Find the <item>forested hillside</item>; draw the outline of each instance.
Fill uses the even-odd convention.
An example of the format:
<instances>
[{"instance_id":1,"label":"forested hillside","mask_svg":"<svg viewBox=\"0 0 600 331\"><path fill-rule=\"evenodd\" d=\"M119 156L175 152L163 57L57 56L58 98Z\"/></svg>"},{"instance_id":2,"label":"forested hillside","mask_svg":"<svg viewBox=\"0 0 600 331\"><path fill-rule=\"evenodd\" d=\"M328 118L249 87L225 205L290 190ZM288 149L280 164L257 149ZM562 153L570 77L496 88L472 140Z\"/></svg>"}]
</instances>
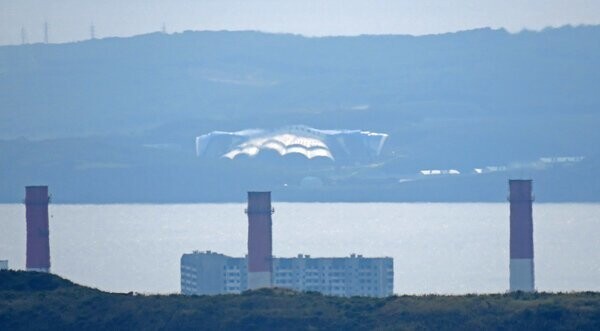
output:
<instances>
[{"instance_id":1,"label":"forested hillside","mask_svg":"<svg viewBox=\"0 0 600 331\"><path fill-rule=\"evenodd\" d=\"M50 184L56 202L185 202L242 200L247 189L270 189L276 199L296 201L504 201L507 177L530 177L537 181L539 201L599 201L600 187L596 174L600 168L600 92L600 26L579 26L512 34L502 30L484 29L428 36L370 36L310 38L294 35L251 32L204 31L168 35L158 33L126 38L111 38L64 44L37 44L0 47L0 195L0 202L20 202L25 184ZM359 129L390 134L381 155L370 163L343 168L336 165L294 161L292 167L259 160L228 162L198 159L194 154L194 137L215 130L233 131L249 128L273 128L300 123L320 129ZM459 170L458 178L420 176L422 169ZM323 184L321 191L302 187L304 177L318 177ZM579 162L547 163L539 158L577 157Z\"/></svg>"},{"instance_id":2,"label":"forested hillside","mask_svg":"<svg viewBox=\"0 0 600 331\"><path fill-rule=\"evenodd\" d=\"M300 293L278 289L269 289L247 292L240 295L194 296L168 295L113 294L79 286L53 275L28 272L0 271L0 330L80 330L133 329L156 330L160 329L179 330L237 330L241 329L264 330L370 330L425 329L448 330L597 330L600 326L600 294L591 292L562 294L535 293L453 296L394 296L382 299L361 297L345 298L324 296L316 293Z\"/></svg>"},{"instance_id":3,"label":"forested hillside","mask_svg":"<svg viewBox=\"0 0 600 331\"><path fill-rule=\"evenodd\" d=\"M196 330L200 329L221 330L324 330L366 330L379 329L383 330L412 329L464 330L597 330L600 326L600 294L591 292L560 294L539 293L529 294L522 293L506 294L454 296L394 296L382 299L358 297L349 298L329 297L314 293L300 293L279 289L269 289L247 292L240 295L193 296L171 295L167 296L107 293L77 285L53 275L10 271L0 271L0 330L88 330L143 329Z\"/></svg>"}]
</instances>

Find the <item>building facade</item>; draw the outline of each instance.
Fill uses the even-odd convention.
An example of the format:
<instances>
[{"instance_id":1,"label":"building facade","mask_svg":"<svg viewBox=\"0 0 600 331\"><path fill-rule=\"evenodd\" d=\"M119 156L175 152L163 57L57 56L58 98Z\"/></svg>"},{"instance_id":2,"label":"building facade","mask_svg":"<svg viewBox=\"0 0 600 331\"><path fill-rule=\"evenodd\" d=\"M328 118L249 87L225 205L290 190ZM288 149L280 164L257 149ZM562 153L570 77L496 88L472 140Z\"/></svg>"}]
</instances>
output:
<instances>
[{"instance_id":1,"label":"building facade","mask_svg":"<svg viewBox=\"0 0 600 331\"><path fill-rule=\"evenodd\" d=\"M308 255L299 255L294 258L273 258L273 286L301 291L316 291L327 295L346 296L362 296L383 297L392 295L394 278L393 269L393 259L389 257L373 258L366 258L360 255L353 254L349 257L337 258L312 258ZM181 259L181 288L182 294L190 295L240 293L248 289L248 271L246 258L236 258L208 251L196 252L189 254L184 254Z\"/></svg>"},{"instance_id":2,"label":"building facade","mask_svg":"<svg viewBox=\"0 0 600 331\"><path fill-rule=\"evenodd\" d=\"M0 270L8 270L8 260L0 260Z\"/></svg>"},{"instance_id":3,"label":"building facade","mask_svg":"<svg viewBox=\"0 0 600 331\"><path fill-rule=\"evenodd\" d=\"M196 251L190 254L184 254L181 259L181 290L182 294L192 295L193 294L202 295L206 294L210 295L215 294L240 293L248 288L247 273L247 263L245 258L235 258L209 251L203 252Z\"/></svg>"}]
</instances>

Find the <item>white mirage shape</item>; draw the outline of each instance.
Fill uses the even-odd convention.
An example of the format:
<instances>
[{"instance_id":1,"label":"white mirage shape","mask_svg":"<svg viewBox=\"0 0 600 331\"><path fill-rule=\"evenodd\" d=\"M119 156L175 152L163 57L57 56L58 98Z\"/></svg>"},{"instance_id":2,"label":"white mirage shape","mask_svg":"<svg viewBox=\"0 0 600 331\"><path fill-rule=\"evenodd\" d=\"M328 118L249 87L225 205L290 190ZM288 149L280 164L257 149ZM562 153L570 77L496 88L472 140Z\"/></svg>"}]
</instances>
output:
<instances>
[{"instance_id":1,"label":"white mirage shape","mask_svg":"<svg viewBox=\"0 0 600 331\"><path fill-rule=\"evenodd\" d=\"M388 135L383 133L373 133L368 131L354 130L320 130L301 125L284 127L276 130L266 130L258 129L233 132L216 131L196 137L196 152L199 157L205 157L216 156L233 159L242 154L252 157L267 149L276 151L279 155L284 156L290 154L300 154L309 159L320 157L335 160L334 154L350 158L359 158L365 155L378 156Z\"/></svg>"}]
</instances>

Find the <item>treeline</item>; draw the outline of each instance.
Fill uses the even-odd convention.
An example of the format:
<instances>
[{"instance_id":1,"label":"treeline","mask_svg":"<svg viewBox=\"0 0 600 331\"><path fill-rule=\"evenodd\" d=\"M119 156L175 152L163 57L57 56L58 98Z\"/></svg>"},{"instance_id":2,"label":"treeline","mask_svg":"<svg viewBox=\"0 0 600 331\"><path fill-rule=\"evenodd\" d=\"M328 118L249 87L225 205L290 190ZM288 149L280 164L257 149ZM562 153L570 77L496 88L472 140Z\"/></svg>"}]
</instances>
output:
<instances>
[{"instance_id":1,"label":"treeline","mask_svg":"<svg viewBox=\"0 0 600 331\"><path fill-rule=\"evenodd\" d=\"M276 329L289 330L325 329L346 330L447 329L476 330L600 330L600 293L592 292L558 294L542 293L525 293L453 296L394 296L386 298L371 298L359 297L347 298L324 296L317 293L301 293L280 289L268 289L248 292L238 295L199 296L119 294L109 293L77 285L54 275L13 271L0 271L0 330L120 330L124 329L165 330L272 330Z\"/></svg>"}]
</instances>

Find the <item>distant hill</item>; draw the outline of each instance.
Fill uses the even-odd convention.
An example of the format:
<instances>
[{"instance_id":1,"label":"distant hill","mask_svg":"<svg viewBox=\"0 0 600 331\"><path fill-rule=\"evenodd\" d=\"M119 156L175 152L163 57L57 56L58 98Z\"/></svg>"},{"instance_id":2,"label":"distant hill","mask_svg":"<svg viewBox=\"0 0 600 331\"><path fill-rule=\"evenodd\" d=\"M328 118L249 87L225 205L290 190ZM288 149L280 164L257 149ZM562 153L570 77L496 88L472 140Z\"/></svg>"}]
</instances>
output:
<instances>
[{"instance_id":1,"label":"distant hill","mask_svg":"<svg viewBox=\"0 0 600 331\"><path fill-rule=\"evenodd\" d=\"M203 296L116 294L107 293L77 285L53 275L27 272L0 271L0 330L80 330L133 329L156 330L160 329L177 330L239 330L243 329L262 330L371 330L376 329L387 330L410 329L464 330L597 330L600 326L600 294L592 292L561 294L538 293L530 294L521 293L486 295L446 296L395 296L381 299L361 297L345 298L324 296L317 293L301 293L280 289L269 289L247 292L240 295Z\"/></svg>"},{"instance_id":2,"label":"distant hill","mask_svg":"<svg viewBox=\"0 0 600 331\"><path fill-rule=\"evenodd\" d=\"M127 38L111 38L64 44L37 44L0 47L0 181L0 202L17 202L22 198L24 185L50 183L56 202L185 202L242 200L246 189L268 189L274 191L274 199L298 201L504 201L507 177L533 177L539 201L600 201L600 184L597 173L600 169L600 92L600 26L578 26L512 34L502 30L485 29L426 36L373 36L309 38L296 35L217 31L187 32L169 35L157 33ZM194 137L216 130L235 131L247 128L273 128L301 123L318 129L359 129L390 134L381 156L369 164L346 168L297 161L292 167L256 160L233 163L201 160L194 155ZM582 162L552 164L540 162L541 157L584 157ZM421 169L458 170L462 176L421 176ZM302 188L304 177L317 177L325 184L320 190ZM478 176L475 169L497 169Z\"/></svg>"}]
</instances>

